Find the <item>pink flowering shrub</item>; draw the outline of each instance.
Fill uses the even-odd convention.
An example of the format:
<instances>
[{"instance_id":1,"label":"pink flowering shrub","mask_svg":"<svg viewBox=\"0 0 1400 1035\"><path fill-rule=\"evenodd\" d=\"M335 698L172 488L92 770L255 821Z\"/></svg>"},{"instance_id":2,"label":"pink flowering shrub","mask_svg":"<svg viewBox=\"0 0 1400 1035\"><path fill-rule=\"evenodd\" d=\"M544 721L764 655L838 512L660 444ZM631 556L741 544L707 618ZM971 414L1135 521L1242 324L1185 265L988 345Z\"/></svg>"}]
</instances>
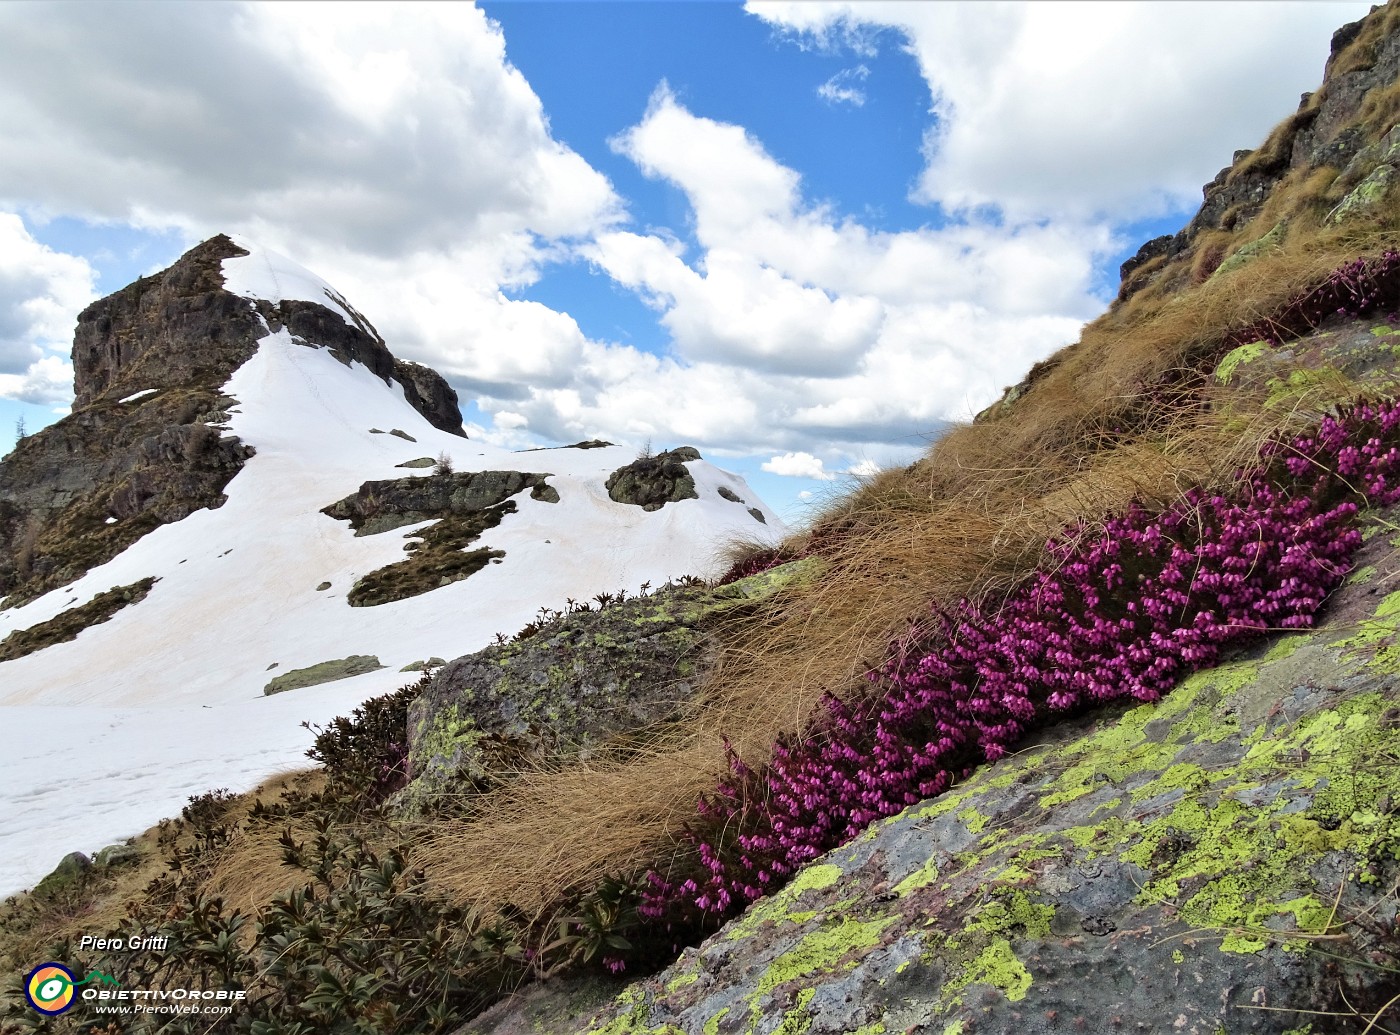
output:
<instances>
[{"instance_id":1,"label":"pink flowering shrub","mask_svg":"<svg viewBox=\"0 0 1400 1035\"><path fill-rule=\"evenodd\" d=\"M1155 701L1184 675L1216 663L1223 651L1275 630L1305 628L1346 573L1361 538L1355 519L1359 506L1400 503L1400 405L1359 405L1324 420L1313 434L1267 448L1257 469L1241 473L1231 498L1193 493L1162 513L1135 506L1094 532L1077 526L1048 546L1045 564L998 608L963 603L910 631L872 678L883 692L877 705L828 699L825 715L800 738L780 739L767 766L750 768L730 750L730 776L699 803L699 815L686 834L695 851L690 874L666 878L649 873L639 913L681 927L709 926L786 881L800 866L853 837L873 821L943 791L978 764L999 758L1029 731L1077 712L1119 700Z\"/></svg>"},{"instance_id":2,"label":"pink flowering shrub","mask_svg":"<svg viewBox=\"0 0 1400 1035\"><path fill-rule=\"evenodd\" d=\"M1261 340L1277 346L1287 339L1308 333L1333 315L1356 316L1383 309L1393 312L1400 307L1400 252L1388 250L1376 257L1357 259L1334 270L1323 283L1295 298L1270 317L1232 334L1226 342L1226 349Z\"/></svg>"}]
</instances>

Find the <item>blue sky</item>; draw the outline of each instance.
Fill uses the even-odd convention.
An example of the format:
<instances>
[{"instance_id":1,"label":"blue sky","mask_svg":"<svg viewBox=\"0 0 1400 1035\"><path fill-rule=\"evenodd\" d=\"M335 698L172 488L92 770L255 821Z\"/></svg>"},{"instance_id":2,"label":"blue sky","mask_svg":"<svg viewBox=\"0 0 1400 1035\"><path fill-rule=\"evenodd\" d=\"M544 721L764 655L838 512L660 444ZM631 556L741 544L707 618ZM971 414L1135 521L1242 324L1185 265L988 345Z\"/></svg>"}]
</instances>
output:
<instances>
[{"instance_id":1,"label":"blue sky","mask_svg":"<svg viewBox=\"0 0 1400 1035\"><path fill-rule=\"evenodd\" d=\"M217 231L241 232L303 263L347 294L401 355L438 366L458 388L472 433L514 448L597 436L659 448L688 442L744 476L790 518L855 475L909 460L946 421L966 419L1099 312L1117 288L1117 265L1149 237L1178 229L1199 205L1199 189L1238 147L1254 146L1319 81L1332 29L1365 13L1366 4L912 4L492 2L473 5L0 4L0 341L0 450L22 414L30 431L58 417L71 397L67 351L77 311Z\"/></svg>"}]
</instances>

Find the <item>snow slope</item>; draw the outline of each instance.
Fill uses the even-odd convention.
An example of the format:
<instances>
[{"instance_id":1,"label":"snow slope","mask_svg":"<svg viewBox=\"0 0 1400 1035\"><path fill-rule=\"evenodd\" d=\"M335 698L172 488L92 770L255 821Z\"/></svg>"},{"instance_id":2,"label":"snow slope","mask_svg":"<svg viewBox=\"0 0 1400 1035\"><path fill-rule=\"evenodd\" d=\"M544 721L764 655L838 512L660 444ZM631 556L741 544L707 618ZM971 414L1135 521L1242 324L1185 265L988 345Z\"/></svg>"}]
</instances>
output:
<instances>
[{"instance_id":1,"label":"snow slope","mask_svg":"<svg viewBox=\"0 0 1400 1035\"><path fill-rule=\"evenodd\" d=\"M689 573L713 574L728 541L777 539L783 524L738 478L702 460L688 464L701 496L649 512L609 500L603 481L636 455L623 447L510 452L438 431L405 401L402 387L291 339L285 330L269 334L224 390L237 399L229 429L257 452L227 487L227 503L158 529L80 580L21 607L0 611L0 640L119 585L159 576L147 598L65 642L0 666L0 895L33 883L70 850L92 851L178 812L188 796L215 788L248 789L267 776L302 764L312 736L300 723L322 723L415 678L398 670L417 659L461 656L525 625L540 608ZM547 473L561 500L554 505L519 494L516 512L473 544L506 551L502 562L426 595L373 607L351 608L345 596L359 576L404 557L404 536L419 525L357 539L348 524L318 513L368 480L430 475L395 465L446 452L459 472L492 469ZM322 281L290 261L239 240L253 254L224 262L226 288L247 298L316 300L353 321L354 311ZM378 655L385 669L350 679L265 698L262 687L278 673L356 654ZM723 485L748 502L740 506L717 495ZM400 429L418 441L370 431ZM749 515L748 505L764 512L766 525Z\"/></svg>"}]
</instances>

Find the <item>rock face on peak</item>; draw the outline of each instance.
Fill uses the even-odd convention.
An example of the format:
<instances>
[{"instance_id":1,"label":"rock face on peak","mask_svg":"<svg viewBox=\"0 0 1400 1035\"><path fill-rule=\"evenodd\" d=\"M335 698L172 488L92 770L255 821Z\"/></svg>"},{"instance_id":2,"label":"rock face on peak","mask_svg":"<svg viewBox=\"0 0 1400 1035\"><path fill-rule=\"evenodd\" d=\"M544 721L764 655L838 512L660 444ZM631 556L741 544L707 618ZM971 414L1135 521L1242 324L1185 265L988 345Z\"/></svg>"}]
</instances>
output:
<instances>
[{"instance_id":1,"label":"rock face on peak","mask_svg":"<svg viewBox=\"0 0 1400 1035\"><path fill-rule=\"evenodd\" d=\"M221 260L248 254L226 237L215 237L194 248L164 272L140 280L89 306L80 315L74 342L75 402L71 415L21 441L0 466L0 594L11 604L37 596L107 561L156 527L222 503L224 488L252 452L235 437L222 434L233 400L220 391L235 370L254 355L264 328L246 300L223 290Z\"/></svg>"},{"instance_id":2,"label":"rock face on peak","mask_svg":"<svg viewBox=\"0 0 1400 1035\"><path fill-rule=\"evenodd\" d=\"M222 234L194 247L164 272L137 281L89 306L79 316L72 353L75 381L75 412L110 394L124 397L138 391L192 385L218 389L256 350L256 342L265 332L247 300L224 290L221 260L249 253Z\"/></svg>"},{"instance_id":3,"label":"rock face on peak","mask_svg":"<svg viewBox=\"0 0 1400 1035\"><path fill-rule=\"evenodd\" d=\"M1352 219L1373 209L1387 198L1400 166L1400 131L1395 128L1398 100L1395 84L1400 77L1400 9L1391 4L1335 31L1320 89L1304 95L1296 112L1281 123L1258 149L1237 149L1231 162L1203 187L1203 207L1180 232L1150 240L1122 266L1118 305L1157 280L1171 289L1208 276L1228 261L1231 249L1245 252L1257 242L1262 249L1279 242L1288 233L1290 221L1308 204L1324 199L1329 221ZM1249 225L1263 215L1257 228ZM1241 248L1238 234L1248 240Z\"/></svg>"}]
</instances>

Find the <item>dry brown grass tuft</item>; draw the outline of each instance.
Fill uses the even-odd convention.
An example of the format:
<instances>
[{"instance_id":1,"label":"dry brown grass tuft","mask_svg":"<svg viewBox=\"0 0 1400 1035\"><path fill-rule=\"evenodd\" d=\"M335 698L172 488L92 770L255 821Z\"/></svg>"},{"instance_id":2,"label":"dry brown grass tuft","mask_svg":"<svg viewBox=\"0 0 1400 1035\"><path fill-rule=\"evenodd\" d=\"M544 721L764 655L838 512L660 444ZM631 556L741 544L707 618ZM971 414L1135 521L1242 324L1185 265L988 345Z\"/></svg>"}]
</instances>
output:
<instances>
[{"instance_id":1,"label":"dry brown grass tuft","mask_svg":"<svg viewBox=\"0 0 1400 1035\"><path fill-rule=\"evenodd\" d=\"M219 852L201 886L202 893L223 899L230 910L239 909L250 915L280 895L305 882L305 875L284 865L279 840L284 831L290 831L295 840L305 841L315 836L311 816L273 824L241 823ZM285 792L313 795L325 789L325 778L319 769L282 774L269 780L252 792L237 797L231 806L230 815L241 817L256 800L273 801ZM354 829L373 838L373 829L362 824Z\"/></svg>"}]
</instances>

